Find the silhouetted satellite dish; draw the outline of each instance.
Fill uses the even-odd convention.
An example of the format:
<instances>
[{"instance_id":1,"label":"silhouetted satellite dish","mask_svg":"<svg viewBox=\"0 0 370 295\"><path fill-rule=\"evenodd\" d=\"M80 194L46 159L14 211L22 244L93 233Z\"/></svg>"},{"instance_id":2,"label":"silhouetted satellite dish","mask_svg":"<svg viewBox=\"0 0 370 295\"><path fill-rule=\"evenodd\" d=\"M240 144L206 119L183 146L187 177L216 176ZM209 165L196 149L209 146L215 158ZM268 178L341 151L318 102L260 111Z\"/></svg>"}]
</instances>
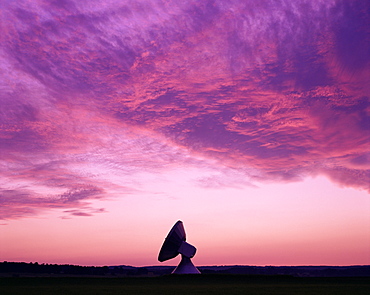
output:
<instances>
[{"instance_id":1,"label":"silhouetted satellite dish","mask_svg":"<svg viewBox=\"0 0 370 295\"><path fill-rule=\"evenodd\" d=\"M190 258L194 256L196 252L196 248L188 243L186 243L186 236L184 228L182 221L177 221L170 231L165 240L162 246L159 254L158 259L161 262L171 259L175 257L179 254L181 254L182 258L180 263L175 269L172 273L175 274L200 274L200 272L193 264Z\"/></svg>"}]
</instances>

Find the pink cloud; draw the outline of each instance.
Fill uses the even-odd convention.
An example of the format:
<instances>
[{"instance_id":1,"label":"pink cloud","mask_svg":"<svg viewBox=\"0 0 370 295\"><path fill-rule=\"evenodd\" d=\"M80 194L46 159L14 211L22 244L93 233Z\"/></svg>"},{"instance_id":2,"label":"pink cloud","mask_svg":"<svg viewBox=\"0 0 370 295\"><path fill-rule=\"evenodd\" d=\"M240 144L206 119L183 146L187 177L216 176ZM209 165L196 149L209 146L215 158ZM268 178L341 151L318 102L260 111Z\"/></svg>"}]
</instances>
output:
<instances>
[{"instance_id":1,"label":"pink cloud","mask_svg":"<svg viewBox=\"0 0 370 295\"><path fill-rule=\"evenodd\" d=\"M143 171L154 175L178 165L188 165L222 170L221 176L212 173L200 178L205 186L233 186L236 181L228 181L230 169L235 169L235 179L246 177L245 184L251 185L251 179L283 181L299 180L308 175L325 174L339 184L368 190L369 177L368 166L369 118L368 85L367 78L369 61L366 40L368 12L362 1L281 1L207 1L139 1L131 5L111 0L93 6L74 1L49 3L36 1L19 1L4 4L2 45L0 60L3 93L0 131L2 158L0 174L7 179L2 185L9 214L3 211L3 217L12 218L35 214L44 208L80 208L85 202L98 197L108 197L109 192L128 194L141 191L139 174ZM95 213L76 210L74 215ZM50 201L49 196L58 196L59 201Z\"/></svg>"}]
</instances>

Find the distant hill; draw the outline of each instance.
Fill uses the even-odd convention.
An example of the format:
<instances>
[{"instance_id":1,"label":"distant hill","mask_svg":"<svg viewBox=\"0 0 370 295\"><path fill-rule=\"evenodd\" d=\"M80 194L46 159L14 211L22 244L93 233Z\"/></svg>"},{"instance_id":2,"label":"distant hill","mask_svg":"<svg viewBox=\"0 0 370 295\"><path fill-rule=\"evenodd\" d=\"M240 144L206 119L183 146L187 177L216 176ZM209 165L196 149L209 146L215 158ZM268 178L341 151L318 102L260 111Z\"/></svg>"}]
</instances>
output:
<instances>
[{"instance_id":1,"label":"distant hill","mask_svg":"<svg viewBox=\"0 0 370 295\"><path fill-rule=\"evenodd\" d=\"M199 267L202 273L211 273L234 274L263 275L287 275L299 277L342 277L365 276L370 276L370 265L354 266L263 266L242 266L236 265L234 266L211 266Z\"/></svg>"},{"instance_id":2,"label":"distant hill","mask_svg":"<svg viewBox=\"0 0 370 295\"><path fill-rule=\"evenodd\" d=\"M0 262L0 276L68 276L70 275L77 276L154 276L166 275L171 274L175 266L157 266L135 267L126 265L97 267L93 266L83 266L63 264L64 265L52 264L46 264L18 262ZM297 277L370 277L370 265L340 266L252 266L235 265L231 266L201 266L197 268L204 274L232 274L255 275L287 275Z\"/></svg>"}]
</instances>

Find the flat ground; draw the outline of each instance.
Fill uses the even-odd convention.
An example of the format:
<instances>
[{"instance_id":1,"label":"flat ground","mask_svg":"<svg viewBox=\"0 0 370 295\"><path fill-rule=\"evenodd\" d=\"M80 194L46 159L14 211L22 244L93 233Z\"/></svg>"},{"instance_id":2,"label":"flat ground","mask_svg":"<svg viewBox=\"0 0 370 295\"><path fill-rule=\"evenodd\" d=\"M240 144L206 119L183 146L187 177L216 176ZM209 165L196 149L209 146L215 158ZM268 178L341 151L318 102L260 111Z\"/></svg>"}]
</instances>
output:
<instances>
[{"instance_id":1,"label":"flat ground","mask_svg":"<svg viewBox=\"0 0 370 295\"><path fill-rule=\"evenodd\" d=\"M246 294L250 295L273 294L296 294L303 295L307 294L314 295L322 294L329 295L355 295L359 294L364 295L370 295L370 278L347 277L337 278L298 278L286 276L257 276L235 275L168 275L170 276L152 277L108 278L74 277L0 277L0 295L18 295L22 294L33 295L51 294L55 295L64 294L72 295L123 294L159 294L163 295L170 294L223 294Z\"/></svg>"}]
</instances>

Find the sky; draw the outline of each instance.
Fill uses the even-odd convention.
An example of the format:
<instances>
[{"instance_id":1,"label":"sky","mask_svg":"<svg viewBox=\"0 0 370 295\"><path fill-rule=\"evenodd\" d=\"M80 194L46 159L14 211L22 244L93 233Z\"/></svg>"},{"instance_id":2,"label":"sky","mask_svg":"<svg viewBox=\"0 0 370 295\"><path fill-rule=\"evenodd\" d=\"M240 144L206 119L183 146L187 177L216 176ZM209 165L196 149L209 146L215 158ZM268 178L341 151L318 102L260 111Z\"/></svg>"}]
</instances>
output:
<instances>
[{"instance_id":1,"label":"sky","mask_svg":"<svg viewBox=\"0 0 370 295\"><path fill-rule=\"evenodd\" d=\"M367 1L323 0L137 0L94 0L86 1L4 0L0 5L0 261L13 261L89 265L158 265L157 256L164 239L176 220L183 220L188 241L198 249L193 261L197 265L370 265L370 104L370 10ZM176 265L178 257L160 265Z\"/></svg>"}]
</instances>

